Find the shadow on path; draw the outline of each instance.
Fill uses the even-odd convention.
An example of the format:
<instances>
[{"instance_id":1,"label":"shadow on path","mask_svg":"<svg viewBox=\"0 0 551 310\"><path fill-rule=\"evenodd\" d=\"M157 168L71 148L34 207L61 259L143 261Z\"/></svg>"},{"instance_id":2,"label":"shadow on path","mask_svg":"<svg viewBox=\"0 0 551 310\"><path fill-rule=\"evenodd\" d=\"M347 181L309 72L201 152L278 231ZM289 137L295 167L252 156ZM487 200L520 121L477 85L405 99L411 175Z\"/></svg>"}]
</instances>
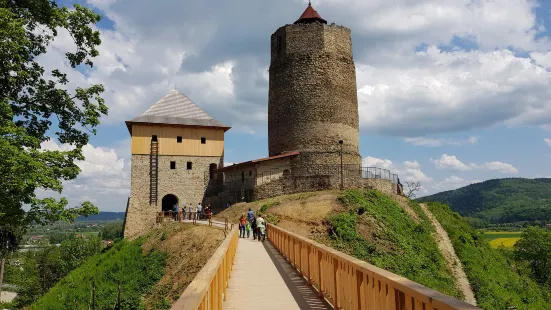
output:
<instances>
[{"instance_id":1,"label":"shadow on path","mask_svg":"<svg viewBox=\"0 0 551 310\"><path fill-rule=\"evenodd\" d=\"M318 292L308 284L307 280L302 276L299 273L278 251L267 239L262 243L268 254L292 295L300 308L301 309L333 309L325 300L318 297Z\"/></svg>"}]
</instances>

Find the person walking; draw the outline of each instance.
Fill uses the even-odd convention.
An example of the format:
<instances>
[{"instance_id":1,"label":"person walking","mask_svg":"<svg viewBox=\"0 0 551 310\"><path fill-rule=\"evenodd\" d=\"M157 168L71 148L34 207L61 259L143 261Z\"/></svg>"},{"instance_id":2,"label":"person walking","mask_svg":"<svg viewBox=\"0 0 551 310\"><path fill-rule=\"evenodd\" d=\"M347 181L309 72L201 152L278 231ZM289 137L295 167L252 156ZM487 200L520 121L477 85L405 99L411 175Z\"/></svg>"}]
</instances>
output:
<instances>
[{"instance_id":1,"label":"person walking","mask_svg":"<svg viewBox=\"0 0 551 310\"><path fill-rule=\"evenodd\" d=\"M240 219L239 222L239 226L240 238L245 238L245 226L247 221L245 216L246 215L242 214Z\"/></svg>"},{"instance_id":2,"label":"person walking","mask_svg":"<svg viewBox=\"0 0 551 310\"><path fill-rule=\"evenodd\" d=\"M175 203L173 207L173 217L174 221L177 221L178 212L179 210L178 203Z\"/></svg>"},{"instance_id":3,"label":"person walking","mask_svg":"<svg viewBox=\"0 0 551 310\"><path fill-rule=\"evenodd\" d=\"M185 220L186 218L186 206L185 202L183 202L182 213L182 220Z\"/></svg>"},{"instance_id":4,"label":"person walking","mask_svg":"<svg viewBox=\"0 0 551 310\"><path fill-rule=\"evenodd\" d=\"M252 233L253 231L253 239L256 239L257 231L256 219L254 217L252 221L253 222L250 222Z\"/></svg>"},{"instance_id":5,"label":"person walking","mask_svg":"<svg viewBox=\"0 0 551 310\"><path fill-rule=\"evenodd\" d=\"M253 222L251 221L255 218L254 213L251 209L250 207L247 214L247 217L250 223L251 222Z\"/></svg>"},{"instance_id":6,"label":"person walking","mask_svg":"<svg viewBox=\"0 0 551 310\"><path fill-rule=\"evenodd\" d=\"M262 215L259 215L257 219L256 220L256 224L258 228L257 237L258 235L258 240L260 241L262 236L265 232L265 228L266 223L264 219L263 220Z\"/></svg>"},{"instance_id":7,"label":"person walking","mask_svg":"<svg viewBox=\"0 0 551 310\"><path fill-rule=\"evenodd\" d=\"M250 238L251 224L248 220L245 227L246 235L247 235L247 239Z\"/></svg>"},{"instance_id":8,"label":"person walking","mask_svg":"<svg viewBox=\"0 0 551 310\"><path fill-rule=\"evenodd\" d=\"M203 208L201 204L201 202L199 202L197 208L197 218L198 220L203 218L202 217Z\"/></svg>"},{"instance_id":9,"label":"person walking","mask_svg":"<svg viewBox=\"0 0 551 310\"><path fill-rule=\"evenodd\" d=\"M190 203L190 204L188 208L188 216L189 218L187 219L192 220L193 206L191 202Z\"/></svg>"}]
</instances>

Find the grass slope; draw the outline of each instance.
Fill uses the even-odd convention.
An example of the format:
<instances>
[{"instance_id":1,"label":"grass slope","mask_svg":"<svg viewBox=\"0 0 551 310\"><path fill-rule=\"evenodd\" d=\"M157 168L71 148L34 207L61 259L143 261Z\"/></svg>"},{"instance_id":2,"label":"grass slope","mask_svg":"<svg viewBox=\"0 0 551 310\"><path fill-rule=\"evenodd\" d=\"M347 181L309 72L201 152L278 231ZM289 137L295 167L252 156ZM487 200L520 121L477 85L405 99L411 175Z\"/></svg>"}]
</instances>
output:
<instances>
[{"instance_id":1,"label":"grass slope","mask_svg":"<svg viewBox=\"0 0 551 310\"><path fill-rule=\"evenodd\" d=\"M527 273L510 258L506 250L492 249L484 239L482 233L475 230L457 213L453 212L448 206L438 203L428 203L428 207L447 232L454 245L455 250L463 265L468 278L475 293L478 304L481 308L489 310L516 309L551 309L551 295L549 290L538 285L529 277Z\"/></svg>"},{"instance_id":2,"label":"grass slope","mask_svg":"<svg viewBox=\"0 0 551 310\"><path fill-rule=\"evenodd\" d=\"M474 217L486 220L492 223L508 223L522 221L533 221L537 220L546 221L551 221L551 179L547 178L534 179L512 178L507 179L496 179L469 185L465 187L420 198L416 201L423 202L440 202L448 205L455 211L464 216Z\"/></svg>"},{"instance_id":3,"label":"grass slope","mask_svg":"<svg viewBox=\"0 0 551 310\"><path fill-rule=\"evenodd\" d=\"M90 309L92 283L96 284L96 309L113 309L117 299L117 284L120 279L121 291L121 309L170 309L171 304L176 300L212 255L223 239L224 233L216 228L175 223L166 225L137 240L130 242L123 240L104 253L94 256L57 283L50 291L32 305L30 309L86 309Z\"/></svg>"}]
</instances>

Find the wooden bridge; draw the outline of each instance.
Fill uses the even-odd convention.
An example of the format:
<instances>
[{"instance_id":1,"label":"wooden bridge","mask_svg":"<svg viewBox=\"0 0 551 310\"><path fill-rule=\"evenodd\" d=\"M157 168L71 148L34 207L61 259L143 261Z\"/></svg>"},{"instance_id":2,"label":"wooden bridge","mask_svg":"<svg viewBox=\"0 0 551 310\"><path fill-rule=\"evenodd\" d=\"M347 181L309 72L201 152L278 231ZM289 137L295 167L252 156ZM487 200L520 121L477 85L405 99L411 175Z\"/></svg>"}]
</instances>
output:
<instances>
[{"instance_id":1,"label":"wooden bridge","mask_svg":"<svg viewBox=\"0 0 551 310\"><path fill-rule=\"evenodd\" d=\"M409 310L423 310L480 309L471 305L379 268L323 245L275 226L268 224L266 241L239 238L237 228L233 227L221 245L172 307L173 310L219 309L275 309L279 310L300 309ZM228 227L228 223L205 221L211 225Z\"/></svg>"}]
</instances>

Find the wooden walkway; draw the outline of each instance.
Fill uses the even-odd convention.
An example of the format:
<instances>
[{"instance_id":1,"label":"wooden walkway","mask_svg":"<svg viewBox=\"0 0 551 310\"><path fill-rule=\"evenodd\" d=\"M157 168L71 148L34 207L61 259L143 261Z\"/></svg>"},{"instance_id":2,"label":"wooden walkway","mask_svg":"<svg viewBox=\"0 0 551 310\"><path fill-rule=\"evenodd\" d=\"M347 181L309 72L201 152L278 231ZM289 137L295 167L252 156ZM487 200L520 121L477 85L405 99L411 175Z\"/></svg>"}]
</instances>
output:
<instances>
[{"instance_id":1,"label":"wooden walkway","mask_svg":"<svg viewBox=\"0 0 551 310\"><path fill-rule=\"evenodd\" d=\"M223 309L275 309L279 310L304 309L332 309L325 301L317 297L317 293L297 271L282 257L268 240L261 242L257 240L239 238L235 259L228 286L226 300L223 304Z\"/></svg>"}]
</instances>

